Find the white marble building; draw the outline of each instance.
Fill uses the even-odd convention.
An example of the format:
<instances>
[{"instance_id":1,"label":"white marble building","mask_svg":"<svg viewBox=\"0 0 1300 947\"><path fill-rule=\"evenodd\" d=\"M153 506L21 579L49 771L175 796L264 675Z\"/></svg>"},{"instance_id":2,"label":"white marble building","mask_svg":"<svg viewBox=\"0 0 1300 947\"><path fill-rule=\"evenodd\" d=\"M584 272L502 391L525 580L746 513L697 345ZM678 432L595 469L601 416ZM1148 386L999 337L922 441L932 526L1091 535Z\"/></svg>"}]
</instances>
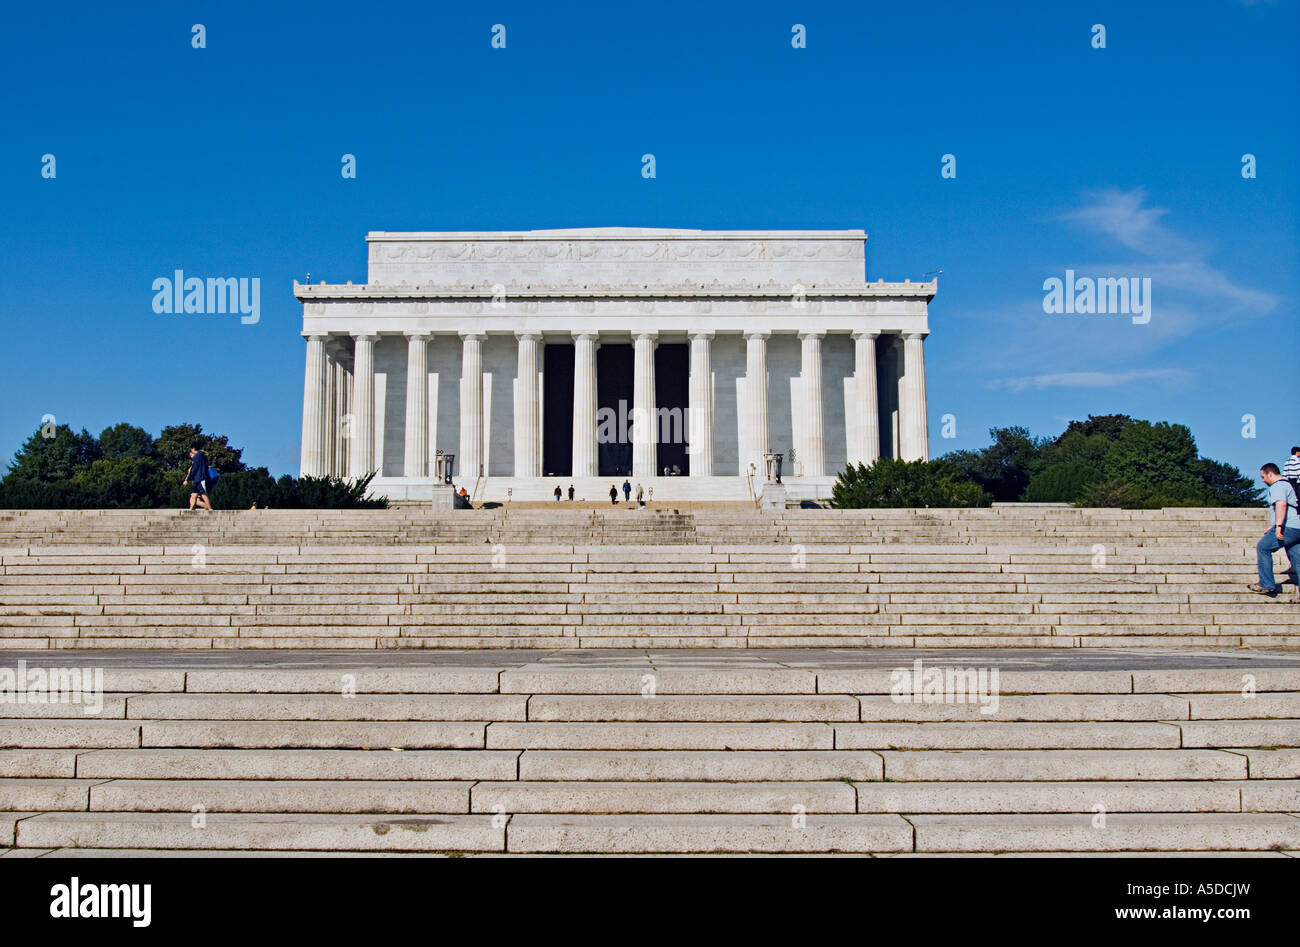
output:
<instances>
[{"instance_id":1,"label":"white marble building","mask_svg":"<svg viewBox=\"0 0 1300 947\"><path fill-rule=\"evenodd\" d=\"M437 451L455 454L455 482L480 500L549 499L556 485L574 485L577 498L607 500L610 484L643 484L659 499L749 499L762 489L765 451L783 454L783 478L792 499L824 497L844 464L885 457L929 458L923 338L937 282L866 283L864 231L714 231L625 228L544 231L370 233L367 284L295 284L307 343L301 463L302 474L352 476L378 471L373 489L394 499L428 499Z\"/></svg>"}]
</instances>

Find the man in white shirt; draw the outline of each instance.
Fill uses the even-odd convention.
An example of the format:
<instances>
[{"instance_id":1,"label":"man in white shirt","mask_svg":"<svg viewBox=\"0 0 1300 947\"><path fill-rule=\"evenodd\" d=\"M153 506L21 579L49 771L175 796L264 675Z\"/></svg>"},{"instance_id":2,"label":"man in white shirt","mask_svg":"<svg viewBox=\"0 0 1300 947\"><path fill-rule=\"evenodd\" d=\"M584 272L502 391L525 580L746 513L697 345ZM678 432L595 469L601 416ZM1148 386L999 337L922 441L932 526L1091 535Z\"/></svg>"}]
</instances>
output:
<instances>
[{"instance_id":1,"label":"man in white shirt","mask_svg":"<svg viewBox=\"0 0 1300 947\"><path fill-rule=\"evenodd\" d=\"M1252 591L1272 598L1276 596L1278 589L1273 576L1273 553L1284 548L1290 563L1290 574L1294 583L1300 575L1300 502L1289 481L1283 478L1277 464L1267 463L1261 469L1261 477L1268 489L1267 501L1269 510L1271 527L1257 543L1257 562L1259 582L1247 587Z\"/></svg>"}]
</instances>

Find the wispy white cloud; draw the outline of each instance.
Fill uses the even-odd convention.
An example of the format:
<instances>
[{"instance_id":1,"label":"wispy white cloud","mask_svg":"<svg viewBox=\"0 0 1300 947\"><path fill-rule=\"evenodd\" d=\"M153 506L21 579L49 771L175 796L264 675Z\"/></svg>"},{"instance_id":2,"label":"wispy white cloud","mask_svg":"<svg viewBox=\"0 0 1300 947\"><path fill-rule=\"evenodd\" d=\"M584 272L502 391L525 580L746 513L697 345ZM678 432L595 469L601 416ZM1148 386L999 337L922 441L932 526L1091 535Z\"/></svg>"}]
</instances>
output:
<instances>
[{"instance_id":1,"label":"wispy white cloud","mask_svg":"<svg viewBox=\"0 0 1300 947\"><path fill-rule=\"evenodd\" d=\"M1114 241L1148 259L1115 264L1075 265L1078 271L1129 272L1151 277L1153 287L1163 293L1185 294L1188 304L1212 300L1217 304L1228 303L1257 310L1274 308L1278 298L1269 292L1236 284L1226 273L1207 262L1213 249L1209 244L1186 237L1162 222L1171 212L1166 208L1146 206L1146 191L1140 187L1127 191L1109 189L1085 193L1083 205L1062 215L1060 219L1075 223L1088 232Z\"/></svg>"},{"instance_id":2,"label":"wispy white cloud","mask_svg":"<svg viewBox=\"0 0 1300 947\"><path fill-rule=\"evenodd\" d=\"M1086 204L1062 215L1060 219L1076 222L1089 231L1112 238L1124 246L1150 257L1171 256L1189 256L1202 259L1208 252L1208 247L1189 240L1166 227L1161 221L1170 212L1165 208L1145 207L1146 194L1142 187L1129 191L1110 189L1085 193Z\"/></svg>"},{"instance_id":3,"label":"wispy white cloud","mask_svg":"<svg viewBox=\"0 0 1300 947\"><path fill-rule=\"evenodd\" d=\"M1104 387L1143 379L1149 384L1181 384L1175 375L1139 375L1162 364L1193 370L1202 367L1186 364L1186 350L1177 348L1184 340L1227 330L1235 332L1278 309L1281 298L1259 282L1240 281L1213 263L1213 249L1208 243L1189 237L1173 224L1176 215L1166 208L1151 205L1143 188L1128 190L1110 189L1084 193L1077 206L1053 219L1093 238L1094 252L1034 266L1018 299L963 314L999 343L994 349L978 345L956 355L959 368L999 380L990 384L1004 390ZM1151 321L1137 326L1125 315L1043 314L1043 278L1063 275L1068 268L1085 277L1135 277L1151 279ZM1034 366L1041 374L1020 378L1026 364ZM1042 235L1046 243L1061 235L1048 232Z\"/></svg>"},{"instance_id":4,"label":"wispy white cloud","mask_svg":"<svg viewBox=\"0 0 1300 947\"><path fill-rule=\"evenodd\" d=\"M1191 384L1195 376L1189 371L1177 369L1154 369L1116 372L1069 372L1034 375L992 380L988 382L988 387L1016 392L1052 388L1113 388L1136 384L1157 384L1167 388L1183 388Z\"/></svg>"}]
</instances>

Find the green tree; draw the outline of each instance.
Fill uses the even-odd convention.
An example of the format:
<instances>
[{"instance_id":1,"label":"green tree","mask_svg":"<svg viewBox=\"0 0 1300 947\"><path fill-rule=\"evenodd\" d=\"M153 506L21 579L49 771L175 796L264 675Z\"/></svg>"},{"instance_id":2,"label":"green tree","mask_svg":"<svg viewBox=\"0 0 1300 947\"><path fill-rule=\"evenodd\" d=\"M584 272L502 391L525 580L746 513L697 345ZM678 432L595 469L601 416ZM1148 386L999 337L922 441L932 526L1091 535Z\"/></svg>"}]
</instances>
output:
<instances>
[{"instance_id":1,"label":"green tree","mask_svg":"<svg viewBox=\"0 0 1300 947\"><path fill-rule=\"evenodd\" d=\"M223 474L246 469L242 461L242 449L230 447L227 436L204 434L200 424L179 424L163 428L156 442L159 457L166 469L188 469L190 463L189 450L196 441L207 456L209 465L215 467Z\"/></svg>"},{"instance_id":2,"label":"green tree","mask_svg":"<svg viewBox=\"0 0 1300 947\"><path fill-rule=\"evenodd\" d=\"M69 480L78 471L100 457L102 453L97 440L84 429L79 433L74 433L68 425L58 425L46 436L44 428L38 428L14 455L7 477L50 483Z\"/></svg>"},{"instance_id":3,"label":"green tree","mask_svg":"<svg viewBox=\"0 0 1300 947\"><path fill-rule=\"evenodd\" d=\"M1261 504L1264 498L1262 488L1258 487L1235 466L1203 457L1197 459L1192 466L1195 474L1205 486L1216 505L1231 506L1251 506Z\"/></svg>"},{"instance_id":4,"label":"green tree","mask_svg":"<svg viewBox=\"0 0 1300 947\"><path fill-rule=\"evenodd\" d=\"M1111 441L1115 441L1128 426L1136 422L1130 416L1121 414L1095 416L1089 415L1086 421L1071 421L1062 436L1079 433L1085 436L1100 435Z\"/></svg>"},{"instance_id":5,"label":"green tree","mask_svg":"<svg viewBox=\"0 0 1300 947\"><path fill-rule=\"evenodd\" d=\"M1155 424L1145 421L1136 421L1125 426L1109 451L1105 467L1106 479L1123 481L1171 496L1187 495L1204 487L1192 466L1197 459L1197 449L1190 431L1185 425L1160 422Z\"/></svg>"},{"instance_id":6,"label":"green tree","mask_svg":"<svg viewBox=\"0 0 1300 947\"><path fill-rule=\"evenodd\" d=\"M990 428L993 444L981 450L952 452L943 458L958 469L959 475L990 493L995 501L1008 502L1020 499L1036 467L1044 442L1031 436L1025 427Z\"/></svg>"},{"instance_id":7,"label":"green tree","mask_svg":"<svg viewBox=\"0 0 1300 947\"><path fill-rule=\"evenodd\" d=\"M170 498L160 465L155 458L124 456L97 460L76 474L71 482L85 500L84 505L95 508L154 508L167 505Z\"/></svg>"},{"instance_id":8,"label":"green tree","mask_svg":"<svg viewBox=\"0 0 1300 947\"><path fill-rule=\"evenodd\" d=\"M936 508L988 506L992 499L978 485L962 479L960 469L944 459L932 461L906 461L881 457L869 468L862 464L846 467L832 487L832 505L837 508Z\"/></svg>"},{"instance_id":9,"label":"green tree","mask_svg":"<svg viewBox=\"0 0 1300 947\"><path fill-rule=\"evenodd\" d=\"M1085 487L1101 479L1098 467L1086 462L1072 460L1048 465L1033 475L1026 488L1023 499L1028 502L1073 502L1079 499Z\"/></svg>"},{"instance_id":10,"label":"green tree","mask_svg":"<svg viewBox=\"0 0 1300 947\"><path fill-rule=\"evenodd\" d=\"M158 459L154 438L142 428L125 423L120 423L106 428L100 434L98 440L102 455L105 459L132 458L141 458Z\"/></svg>"}]
</instances>

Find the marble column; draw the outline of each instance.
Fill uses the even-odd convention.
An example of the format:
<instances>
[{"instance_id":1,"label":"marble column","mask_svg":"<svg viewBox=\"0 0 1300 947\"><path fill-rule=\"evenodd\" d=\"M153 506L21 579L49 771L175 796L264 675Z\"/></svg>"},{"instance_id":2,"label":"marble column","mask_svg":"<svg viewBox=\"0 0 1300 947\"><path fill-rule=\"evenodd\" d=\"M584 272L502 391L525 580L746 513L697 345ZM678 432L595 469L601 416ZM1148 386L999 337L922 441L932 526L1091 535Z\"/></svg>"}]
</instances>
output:
<instances>
[{"instance_id":1,"label":"marble column","mask_svg":"<svg viewBox=\"0 0 1300 947\"><path fill-rule=\"evenodd\" d=\"M690 335L690 368L688 402L689 474L693 477L713 476L713 403L711 353L712 332L698 332Z\"/></svg>"},{"instance_id":2,"label":"marble column","mask_svg":"<svg viewBox=\"0 0 1300 947\"><path fill-rule=\"evenodd\" d=\"M337 407L337 389L338 379L336 354L327 344L325 374L326 386L325 421L323 447L324 467L326 475L333 477L339 476L336 458L339 419Z\"/></svg>"},{"instance_id":3,"label":"marble column","mask_svg":"<svg viewBox=\"0 0 1300 947\"><path fill-rule=\"evenodd\" d=\"M928 426L923 342L925 335L921 333L907 333L903 335L904 345L903 349L904 369L901 412L902 436L901 452L904 460L928 460Z\"/></svg>"},{"instance_id":4,"label":"marble column","mask_svg":"<svg viewBox=\"0 0 1300 947\"><path fill-rule=\"evenodd\" d=\"M429 422L428 411L428 346L431 336L426 332L411 331L405 334L408 340L403 475L408 478L422 478L428 475L427 467Z\"/></svg>"},{"instance_id":5,"label":"marble column","mask_svg":"<svg viewBox=\"0 0 1300 947\"><path fill-rule=\"evenodd\" d=\"M327 370L326 334L312 334L307 337L300 472L304 476L322 477L326 472L325 438L328 413L326 400L328 391L326 374Z\"/></svg>"},{"instance_id":6,"label":"marble column","mask_svg":"<svg viewBox=\"0 0 1300 947\"><path fill-rule=\"evenodd\" d=\"M572 474L573 478L597 476L598 466L596 417L597 413L597 382L596 355L597 333L578 332L573 334L575 348L572 447Z\"/></svg>"},{"instance_id":7,"label":"marble column","mask_svg":"<svg viewBox=\"0 0 1300 947\"><path fill-rule=\"evenodd\" d=\"M853 465L864 464L869 467L880 458L879 408L876 363L876 341L880 333L874 330L854 332L855 363L853 411L857 421L856 436L848 445L848 462Z\"/></svg>"},{"instance_id":8,"label":"marble column","mask_svg":"<svg viewBox=\"0 0 1300 947\"><path fill-rule=\"evenodd\" d=\"M804 433L801 453L799 457L801 474L808 477L820 477L825 475L825 442L821 343L824 333L818 332L800 333L801 345L801 377L804 396L802 408L804 415L802 427Z\"/></svg>"},{"instance_id":9,"label":"marble column","mask_svg":"<svg viewBox=\"0 0 1300 947\"><path fill-rule=\"evenodd\" d=\"M518 332L517 340L516 400L514 414L514 476L535 478L541 476L541 451L539 405L539 350L540 334L535 332Z\"/></svg>"},{"instance_id":10,"label":"marble column","mask_svg":"<svg viewBox=\"0 0 1300 947\"><path fill-rule=\"evenodd\" d=\"M348 387L350 383L350 376L344 363L344 353L336 350L333 365L335 400L333 415L333 452L332 459L334 475L343 478L347 476L348 452L348 437L350 422L347 417L348 407Z\"/></svg>"},{"instance_id":11,"label":"marble column","mask_svg":"<svg viewBox=\"0 0 1300 947\"><path fill-rule=\"evenodd\" d=\"M354 335L355 346L352 393L351 398L353 415L350 470L350 477L361 478L376 471L374 451L374 407L375 399L374 344L378 336L364 333Z\"/></svg>"},{"instance_id":12,"label":"marble column","mask_svg":"<svg viewBox=\"0 0 1300 947\"><path fill-rule=\"evenodd\" d=\"M755 480L758 484L765 480L766 472L764 455L769 448L768 419L768 381L766 361L766 342L769 332L745 333L746 345L746 404L742 407L750 455L741 459L741 476L748 476L752 464Z\"/></svg>"},{"instance_id":13,"label":"marble column","mask_svg":"<svg viewBox=\"0 0 1300 947\"><path fill-rule=\"evenodd\" d=\"M466 482L462 484L472 493L474 481L483 474L483 367L482 344L485 337L483 333L464 332L460 334L462 341L462 358L459 457L457 461L459 476Z\"/></svg>"},{"instance_id":14,"label":"marble column","mask_svg":"<svg viewBox=\"0 0 1300 947\"><path fill-rule=\"evenodd\" d=\"M633 421L632 426L633 454L633 476L640 478L657 477L657 419L655 381L655 344L657 332L635 332L634 337Z\"/></svg>"}]
</instances>

